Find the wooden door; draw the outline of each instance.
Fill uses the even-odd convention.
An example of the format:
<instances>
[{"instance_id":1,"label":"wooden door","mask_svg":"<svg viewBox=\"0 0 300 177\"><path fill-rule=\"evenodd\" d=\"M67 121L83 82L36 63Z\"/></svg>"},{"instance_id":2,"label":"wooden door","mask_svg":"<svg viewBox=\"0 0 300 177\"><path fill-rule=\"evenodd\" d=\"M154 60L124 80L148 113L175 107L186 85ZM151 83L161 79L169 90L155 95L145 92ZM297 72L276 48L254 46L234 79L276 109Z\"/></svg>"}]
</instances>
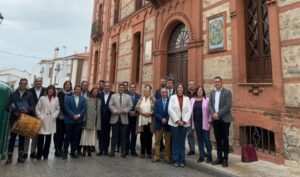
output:
<instances>
[{"instance_id":1,"label":"wooden door","mask_svg":"<svg viewBox=\"0 0 300 177\"><path fill-rule=\"evenodd\" d=\"M173 76L175 80L175 85L179 82L183 83L185 87L186 88L187 88L188 78L188 50L187 46L189 41L188 34L186 27L182 24L178 24L173 31L173 32L170 38L168 53L168 67L167 72L168 76Z\"/></svg>"}]
</instances>

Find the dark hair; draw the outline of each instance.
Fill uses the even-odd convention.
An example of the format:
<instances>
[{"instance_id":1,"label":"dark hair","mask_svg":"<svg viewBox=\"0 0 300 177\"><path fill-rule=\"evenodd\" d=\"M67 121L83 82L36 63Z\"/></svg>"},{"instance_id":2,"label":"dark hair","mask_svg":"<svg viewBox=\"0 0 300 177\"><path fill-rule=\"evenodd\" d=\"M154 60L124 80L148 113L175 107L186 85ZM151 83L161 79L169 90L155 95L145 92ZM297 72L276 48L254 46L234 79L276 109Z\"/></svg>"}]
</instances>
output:
<instances>
[{"instance_id":1,"label":"dark hair","mask_svg":"<svg viewBox=\"0 0 300 177\"><path fill-rule=\"evenodd\" d=\"M203 87L202 86L198 86L193 94L193 97L197 97L197 93L200 88L201 88L203 93L203 97L206 98L206 93Z\"/></svg>"},{"instance_id":2,"label":"dark hair","mask_svg":"<svg viewBox=\"0 0 300 177\"><path fill-rule=\"evenodd\" d=\"M136 84L134 83L130 83L130 85L128 86L130 86L134 85L136 88Z\"/></svg>"},{"instance_id":3,"label":"dark hair","mask_svg":"<svg viewBox=\"0 0 300 177\"><path fill-rule=\"evenodd\" d=\"M174 80L170 78L166 80L168 81L172 81L174 84Z\"/></svg>"},{"instance_id":4,"label":"dark hair","mask_svg":"<svg viewBox=\"0 0 300 177\"><path fill-rule=\"evenodd\" d=\"M77 88L80 88L81 90L81 85L75 85L74 90Z\"/></svg>"},{"instance_id":5,"label":"dark hair","mask_svg":"<svg viewBox=\"0 0 300 177\"><path fill-rule=\"evenodd\" d=\"M176 95L178 91L178 87L181 85L183 88L183 93L185 93L185 88L183 84L184 83L179 82L176 86Z\"/></svg>"},{"instance_id":6,"label":"dark hair","mask_svg":"<svg viewBox=\"0 0 300 177\"><path fill-rule=\"evenodd\" d=\"M120 83L119 82L118 87L124 86L122 87L125 87L124 83Z\"/></svg>"},{"instance_id":7,"label":"dark hair","mask_svg":"<svg viewBox=\"0 0 300 177\"><path fill-rule=\"evenodd\" d=\"M63 85L63 89L65 89L66 84L69 83L70 83L70 89L71 87L70 91L72 88L72 82L70 80L66 80L68 81L65 81Z\"/></svg>"},{"instance_id":8,"label":"dark hair","mask_svg":"<svg viewBox=\"0 0 300 177\"><path fill-rule=\"evenodd\" d=\"M150 84L146 84L144 87L144 88L149 87L150 89L151 90L152 90L152 86Z\"/></svg>"},{"instance_id":9,"label":"dark hair","mask_svg":"<svg viewBox=\"0 0 300 177\"><path fill-rule=\"evenodd\" d=\"M222 78L220 76L216 76L214 79L214 80L217 79L221 80L222 82Z\"/></svg>"},{"instance_id":10,"label":"dark hair","mask_svg":"<svg viewBox=\"0 0 300 177\"><path fill-rule=\"evenodd\" d=\"M85 81L85 80L81 82L81 86L83 83L88 83L88 81Z\"/></svg>"},{"instance_id":11,"label":"dark hair","mask_svg":"<svg viewBox=\"0 0 300 177\"><path fill-rule=\"evenodd\" d=\"M22 81L26 81L28 84L28 79L24 78L21 78L19 82L19 85Z\"/></svg>"},{"instance_id":12,"label":"dark hair","mask_svg":"<svg viewBox=\"0 0 300 177\"><path fill-rule=\"evenodd\" d=\"M90 91L90 93L89 97L93 97L93 95L92 94L95 89L99 90L98 89L97 87L93 87ZM97 95L96 97L98 97Z\"/></svg>"},{"instance_id":13,"label":"dark hair","mask_svg":"<svg viewBox=\"0 0 300 177\"><path fill-rule=\"evenodd\" d=\"M99 84L100 82L105 83L105 80L99 80Z\"/></svg>"},{"instance_id":14,"label":"dark hair","mask_svg":"<svg viewBox=\"0 0 300 177\"><path fill-rule=\"evenodd\" d=\"M46 90L45 95L48 95L48 91L51 89L53 89L53 97L56 97L56 89L54 85L49 85Z\"/></svg>"}]
</instances>

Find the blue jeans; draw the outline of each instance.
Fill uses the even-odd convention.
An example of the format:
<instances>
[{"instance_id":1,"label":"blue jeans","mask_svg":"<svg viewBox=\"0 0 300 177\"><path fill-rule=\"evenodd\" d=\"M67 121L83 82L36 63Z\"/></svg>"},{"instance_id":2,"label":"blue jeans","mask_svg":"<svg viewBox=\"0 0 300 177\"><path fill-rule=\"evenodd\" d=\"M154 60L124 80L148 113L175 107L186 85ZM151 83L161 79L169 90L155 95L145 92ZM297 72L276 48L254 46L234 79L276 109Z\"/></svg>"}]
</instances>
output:
<instances>
[{"instance_id":1,"label":"blue jeans","mask_svg":"<svg viewBox=\"0 0 300 177\"><path fill-rule=\"evenodd\" d=\"M172 146L172 157L173 163L181 164L183 163L184 165L185 161L185 141L187 130L189 128L179 126L177 127L172 127L171 125Z\"/></svg>"},{"instance_id":2,"label":"blue jeans","mask_svg":"<svg viewBox=\"0 0 300 177\"><path fill-rule=\"evenodd\" d=\"M202 127L199 127L195 125L195 129L196 129L198 143L199 153L199 157L203 159L205 155L204 147L204 143L207 151L207 159L211 160L212 158L212 147L210 139L210 131L205 131L207 130L202 129Z\"/></svg>"},{"instance_id":3,"label":"blue jeans","mask_svg":"<svg viewBox=\"0 0 300 177\"><path fill-rule=\"evenodd\" d=\"M195 146L194 133L194 129L192 129L191 125L188 129L187 134L188 142L190 150L190 151L195 152Z\"/></svg>"}]
</instances>

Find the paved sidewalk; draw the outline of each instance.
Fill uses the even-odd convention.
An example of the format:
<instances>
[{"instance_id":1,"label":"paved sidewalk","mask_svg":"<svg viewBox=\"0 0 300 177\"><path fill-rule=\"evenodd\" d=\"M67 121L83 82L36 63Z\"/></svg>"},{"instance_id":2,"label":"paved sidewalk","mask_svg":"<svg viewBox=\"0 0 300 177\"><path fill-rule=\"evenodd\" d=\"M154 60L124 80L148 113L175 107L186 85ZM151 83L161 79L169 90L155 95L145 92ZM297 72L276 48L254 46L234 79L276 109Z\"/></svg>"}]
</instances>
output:
<instances>
[{"instance_id":1,"label":"paved sidewalk","mask_svg":"<svg viewBox=\"0 0 300 177\"><path fill-rule=\"evenodd\" d=\"M202 163L197 163L198 154L193 156L186 156L186 163L188 167L216 176L227 176L258 177L271 177L269 176L276 177L300 177L300 169L286 166L282 165L278 165L265 161L260 160L256 162L249 163L245 163L241 162L241 156L232 154L229 155L229 167L225 168L220 165L215 165L207 164L206 162ZM213 158L216 159L216 153L217 152L213 151Z\"/></svg>"}]
</instances>

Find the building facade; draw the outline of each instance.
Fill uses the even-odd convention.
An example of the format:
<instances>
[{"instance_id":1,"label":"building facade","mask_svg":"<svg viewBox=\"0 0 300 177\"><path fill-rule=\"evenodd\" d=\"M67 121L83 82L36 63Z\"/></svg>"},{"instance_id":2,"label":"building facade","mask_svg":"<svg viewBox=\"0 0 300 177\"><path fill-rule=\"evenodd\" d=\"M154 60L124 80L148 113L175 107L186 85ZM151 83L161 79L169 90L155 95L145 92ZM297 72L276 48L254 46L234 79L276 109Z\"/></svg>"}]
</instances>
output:
<instances>
[{"instance_id":1,"label":"building facade","mask_svg":"<svg viewBox=\"0 0 300 177\"><path fill-rule=\"evenodd\" d=\"M157 88L161 77L170 77L185 84L190 80L194 80L198 84L204 86L207 92L213 89L213 78L220 75L224 80L224 87L229 88L233 93L233 113L235 120L231 128L231 143L234 153L240 154L241 146L245 144L256 144L259 158L280 164L297 164L300 160L300 15L300 0L158 0L95 0L91 38L91 56L89 60L89 79L91 85L96 85L100 79L108 80L115 85L120 82L125 81L133 82L138 84L139 89L145 84L150 84Z\"/></svg>"},{"instance_id":2,"label":"building facade","mask_svg":"<svg viewBox=\"0 0 300 177\"><path fill-rule=\"evenodd\" d=\"M12 68L8 69L0 69L0 81L2 81L6 83L14 89L17 89L19 85L19 80L22 78L26 78L30 83L31 74L24 70L24 71L18 69Z\"/></svg>"},{"instance_id":3,"label":"building facade","mask_svg":"<svg viewBox=\"0 0 300 177\"><path fill-rule=\"evenodd\" d=\"M55 87L59 88L63 88L63 85L65 81L69 80L72 82L73 86L78 85L80 85L81 81L89 79L87 78L88 70L87 72L88 66L89 53L79 53L81 54L76 54L64 57L57 57L57 56L51 59L41 60L32 70L33 75L32 76L32 80L33 82L36 77L42 77L43 79L43 86L46 87L50 85L55 85Z\"/></svg>"}]
</instances>

